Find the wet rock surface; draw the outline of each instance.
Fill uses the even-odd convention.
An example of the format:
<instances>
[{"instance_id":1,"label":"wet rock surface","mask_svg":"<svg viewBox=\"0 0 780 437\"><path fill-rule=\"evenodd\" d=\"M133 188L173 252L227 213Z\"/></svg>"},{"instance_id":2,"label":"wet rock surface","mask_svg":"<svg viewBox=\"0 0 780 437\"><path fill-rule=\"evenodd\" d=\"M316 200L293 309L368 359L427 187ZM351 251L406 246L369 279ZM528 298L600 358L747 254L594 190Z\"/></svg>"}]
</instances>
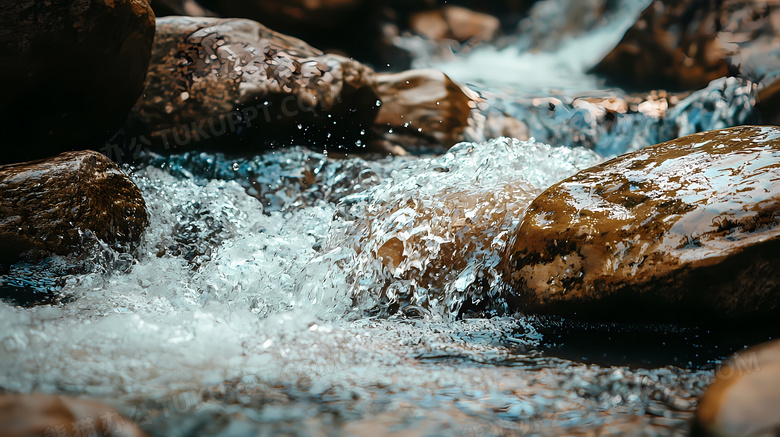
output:
<instances>
[{"instance_id":1,"label":"wet rock surface","mask_svg":"<svg viewBox=\"0 0 780 437\"><path fill-rule=\"evenodd\" d=\"M725 361L714 375L713 382L699 401L692 430L693 436L774 436L780 428L780 417L776 414L780 409L780 342L774 341L749 348L736 354Z\"/></svg>"},{"instance_id":2,"label":"wet rock surface","mask_svg":"<svg viewBox=\"0 0 780 437\"><path fill-rule=\"evenodd\" d=\"M284 138L295 130L313 141L327 141L329 133L334 141L357 141L360 126L368 127L375 116L377 99L370 87L371 70L355 61L337 55L327 55L299 40L276 33L253 21L228 19L170 17L159 20L145 95L132 111L126 127L127 135L136 140L136 146L171 152L227 144L235 150L242 146L257 149L256 140Z\"/></svg>"},{"instance_id":3,"label":"wet rock surface","mask_svg":"<svg viewBox=\"0 0 780 437\"><path fill-rule=\"evenodd\" d=\"M0 394L0 428L4 437L24 437L62 435L88 435L96 437L142 437L147 436L129 420L118 413L115 408L97 402L64 396L41 394Z\"/></svg>"},{"instance_id":4,"label":"wet rock surface","mask_svg":"<svg viewBox=\"0 0 780 437\"><path fill-rule=\"evenodd\" d=\"M108 149L110 155L136 156L142 149L170 153L191 150L218 149L225 152L256 151L263 148L303 143L316 147L349 150L371 149L403 153L401 146L432 145L447 147L462 139L473 105L462 89L445 75L431 71L413 71L391 75L379 75L356 61L336 55L327 55L301 41L272 31L258 23L248 20L173 17L160 19L147 88L129 117L122 149L117 145Z\"/></svg>"},{"instance_id":5,"label":"wet rock surface","mask_svg":"<svg viewBox=\"0 0 780 437\"><path fill-rule=\"evenodd\" d=\"M757 82L768 74L776 74L780 66L780 57L776 51L778 18L779 9L773 3L763 2L693 0L655 0L645 11L634 26L627 32L620 44L595 67L593 71L604 75L620 85L637 88L692 89L702 88L715 79L731 74L740 73Z\"/></svg>"},{"instance_id":6,"label":"wet rock surface","mask_svg":"<svg viewBox=\"0 0 780 437\"><path fill-rule=\"evenodd\" d=\"M75 148L97 147L114 134L121 126L127 114L142 92L155 29L153 12L145 0L49 2L9 1L0 5L0 92L0 127L6 144L0 154L0 163L17 162L41 158ZM25 144L25 147L13 147L9 144Z\"/></svg>"},{"instance_id":7,"label":"wet rock surface","mask_svg":"<svg viewBox=\"0 0 780 437\"><path fill-rule=\"evenodd\" d=\"M126 250L138 242L148 222L144 199L135 184L113 163L103 155L96 152L67 152L46 160L0 166L0 196L3 200L0 210L0 259L3 263L23 257L34 259L47 254L66 254L83 249L90 238L97 238L113 247Z\"/></svg>"},{"instance_id":8,"label":"wet rock surface","mask_svg":"<svg viewBox=\"0 0 780 437\"><path fill-rule=\"evenodd\" d=\"M512 235L503 266L506 280L516 292L515 307L521 310L612 317L632 317L647 313L662 318L742 318L774 315L779 305L777 289L780 278L776 265L778 204L780 193L775 181L780 175L780 131L770 127L741 127L692 135L633 152L584 171L549 188L531 204L520 228Z\"/></svg>"},{"instance_id":9,"label":"wet rock surface","mask_svg":"<svg viewBox=\"0 0 780 437\"><path fill-rule=\"evenodd\" d=\"M392 144L404 145L407 149L424 145L448 148L464 138L464 131L469 124L473 104L471 98L464 93L460 86L443 73L433 70L413 70L394 74L378 74L373 77L375 90L381 101L381 107L374 122L377 136Z\"/></svg>"}]
</instances>

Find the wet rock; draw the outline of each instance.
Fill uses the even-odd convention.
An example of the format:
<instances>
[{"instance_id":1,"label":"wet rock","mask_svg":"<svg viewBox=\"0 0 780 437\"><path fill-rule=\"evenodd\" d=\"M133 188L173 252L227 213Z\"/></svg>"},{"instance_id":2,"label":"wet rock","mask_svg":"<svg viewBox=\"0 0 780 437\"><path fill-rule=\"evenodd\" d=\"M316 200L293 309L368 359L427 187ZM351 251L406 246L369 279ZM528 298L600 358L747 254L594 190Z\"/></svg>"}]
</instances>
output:
<instances>
[{"instance_id":1,"label":"wet rock","mask_svg":"<svg viewBox=\"0 0 780 437\"><path fill-rule=\"evenodd\" d=\"M780 425L780 417L777 413L780 409L780 342L774 341L746 349L728 359L717 371L713 383L701 398L695 414L692 436L776 436Z\"/></svg>"},{"instance_id":2,"label":"wet rock","mask_svg":"<svg viewBox=\"0 0 780 437\"><path fill-rule=\"evenodd\" d=\"M440 9L415 13L410 19L410 25L412 30L421 35L433 40L450 39L463 43L467 41L480 42L492 41L497 35L500 29L500 21L494 16L473 11L466 8L455 6L446 6Z\"/></svg>"},{"instance_id":3,"label":"wet rock","mask_svg":"<svg viewBox=\"0 0 780 437\"><path fill-rule=\"evenodd\" d=\"M138 241L148 222L145 204L140 191L130 179L113 163L103 155L96 152L85 151L81 152L67 152L46 160L0 166L0 197L4 198L0 210L0 261L5 262L16 259L23 255L65 254L78 251L90 235L120 250L126 249Z\"/></svg>"},{"instance_id":4,"label":"wet rock","mask_svg":"<svg viewBox=\"0 0 780 437\"><path fill-rule=\"evenodd\" d=\"M504 279L515 290L514 305L520 310L614 318L646 316L659 319L734 318L770 316L778 310L780 276L776 255L780 241L776 225L780 215L780 186L774 182L780 175L780 130L772 127L740 127L696 134L633 152L586 170L547 189L530 206L520 227L512 235L503 263Z\"/></svg>"},{"instance_id":5,"label":"wet rock","mask_svg":"<svg viewBox=\"0 0 780 437\"><path fill-rule=\"evenodd\" d=\"M147 88L131 114L126 127L125 151L117 147L106 150L114 160L123 159L145 149L161 152L213 149L228 152L258 149L267 146L299 144L349 150L373 149L402 153L401 146L418 142L434 142L440 147L448 147L461 139L471 110L470 99L459 86L441 73L430 71L413 71L391 75L378 75L365 65L338 55L327 55L299 40L274 32L251 20L171 17L160 19ZM413 135L416 140L410 141L398 133Z\"/></svg>"},{"instance_id":6,"label":"wet rock","mask_svg":"<svg viewBox=\"0 0 780 437\"><path fill-rule=\"evenodd\" d=\"M63 396L40 394L2 394L0 398L0 428L4 437L58 436L85 435L96 437L110 436L119 437L141 437L146 436L132 422L119 414L114 408L97 402Z\"/></svg>"},{"instance_id":7,"label":"wet rock","mask_svg":"<svg viewBox=\"0 0 780 437\"><path fill-rule=\"evenodd\" d=\"M375 103L377 98L370 86L371 69L353 60L335 55L327 55L297 39L274 32L250 20L177 17L159 19L146 90L130 115L126 129L127 135L136 141L136 146L171 152L206 147L230 147L234 150L242 148L235 138L245 139L243 147L257 149L259 141L297 136L319 144L352 144L360 138L359 130L369 128L378 108Z\"/></svg>"},{"instance_id":8,"label":"wet rock","mask_svg":"<svg viewBox=\"0 0 780 437\"><path fill-rule=\"evenodd\" d=\"M6 144L25 144L25 147L4 147L0 157L0 163L17 162L46 157L73 148L96 147L112 136L121 125L142 91L155 29L153 12L145 0L42 2L10 0L0 4L0 92L0 128Z\"/></svg>"},{"instance_id":9,"label":"wet rock","mask_svg":"<svg viewBox=\"0 0 780 437\"><path fill-rule=\"evenodd\" d=\"M702 88L713 80L738 71L753 81L758 81L768 73L780 69L780 58L777 54L779 9L765 2L756 2L701 0L655 0L643 13L635 25L629 29L620 43L594 68L595 72L605 75L616 83L629 87L647 88L682 89L688 90Z\"/></svg>"},{"instance_id":10,"label":"wet rock","mask_svg":"<svg viewBox=\"0 0 780 437\"><path fill-rule=\"evenodd\" d=\"M377 133L391 143L404 146L408 148L424 145L448 148L464 138L463 133L468 124L471 111L474 106L470 97L465 94L462 88L443 73L435 70L411 70L406 72L391 74L377 74L373 77L375 90L382 103L374 122Z\"/></svg>"}]
</instances>

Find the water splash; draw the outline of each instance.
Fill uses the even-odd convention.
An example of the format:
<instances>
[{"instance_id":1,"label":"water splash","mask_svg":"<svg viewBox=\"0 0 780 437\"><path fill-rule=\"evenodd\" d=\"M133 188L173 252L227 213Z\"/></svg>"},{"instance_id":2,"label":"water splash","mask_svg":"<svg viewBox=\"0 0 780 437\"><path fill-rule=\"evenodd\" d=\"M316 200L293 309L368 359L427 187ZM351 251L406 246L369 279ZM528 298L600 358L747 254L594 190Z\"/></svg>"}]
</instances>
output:
<instances>
[{"instance_id":1,"label":"water splash","mask_svg":"<svg viewBox=\"0 0 780 437\"><path fill-rule=\"evenodd\" d=\"M337 232L332 232L327 250L344 251L346 247L355 254L350 263L350 283L358 306L383 314L392 314L409 306L422 308L435 317L453 318L459 314L462 304L468 300L475 305L490 303L499 307L499 296L494 296L498 279L495 269L500 260L508 233L517 226L527 206L546 187L565 177L599 162L599 156L585 149L554 148L540 143L503 138L484 143L464 143L457 145L441 158L420 159L394 172L378 186L344 199L344 220L334 223Z\"/></svg>"},{"instance_id":2,"label":"water splash","mask_svg":"<svg viewBox=\"0 0 780 437\"><path fill-rule=\"evenodd\" d=\"M583 23L571 30L572 20L588 20L582 16L597 16L597 5L593 5L590 11L586 5L583 12L575 6L583 6L586 2L574 6L553 0L547 0L534 7L539 16L529 18L520 26L518 39L505 48L499 49L492 46L480 46L466 55L442 63L421 53L416 56L416 67L430 66L439 69L458 81L496 88L510 87L528 94L545 95L554 90L567 93L573 93L601 88L600 79L585 73L603 58L619 41L625 32L651 2L646 0L621 0L598 20L593 23ZM570 35L566 39L560 35Z\"/></svg>"}]
</instances>

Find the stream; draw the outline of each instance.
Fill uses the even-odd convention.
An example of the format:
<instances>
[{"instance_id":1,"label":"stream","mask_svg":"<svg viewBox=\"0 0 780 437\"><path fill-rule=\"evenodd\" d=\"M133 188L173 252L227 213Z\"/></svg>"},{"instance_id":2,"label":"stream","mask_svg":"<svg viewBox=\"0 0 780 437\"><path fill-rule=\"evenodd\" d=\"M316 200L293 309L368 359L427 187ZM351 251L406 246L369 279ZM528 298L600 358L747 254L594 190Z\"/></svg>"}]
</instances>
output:
<instances>
[{"instance_id":1,"label":"stream","mask_svg":"<svg viewBox=\"0 0 780 437\"><path fill-rule=\"evenodd\" d=\"M437 67L529 126L531 141L501 138L481 143L460 143L443 156L423 155L396 157L344 154L295 146L273 150L255 157L193 152L165 157L150 153L124 167L143 192L151 222L136 253L124 255L98 243L89 257L53 257L38 265L16 264L0 276L0 387L10 392L46 392L88 397L110 404L152 436L358 435L495 436L546 435L687 435L697 399L711 383L716 365L734 351L768 338L758 336L750 344L724 327L591 323L511 312L502 301L506 291L496 270L508 234L522 219L521 211L548 186L616 155L688 133L741 124L750 118L752 85L736 78L724 79L683 99L666 118L637 113L619 115L618 128L606 132L584 109L562 104L554 117L545 117L528 103L538 96L566 98L607 92L600 79L585 72L615 44L649 2L625 0L614 17L542 51L531 51L533 32L503 48L488 47L440 60L410 39L404 43L416 50L416 67ZM399 243L404 249L404 259L382 254Z\"/></svg>"}]
</instances>

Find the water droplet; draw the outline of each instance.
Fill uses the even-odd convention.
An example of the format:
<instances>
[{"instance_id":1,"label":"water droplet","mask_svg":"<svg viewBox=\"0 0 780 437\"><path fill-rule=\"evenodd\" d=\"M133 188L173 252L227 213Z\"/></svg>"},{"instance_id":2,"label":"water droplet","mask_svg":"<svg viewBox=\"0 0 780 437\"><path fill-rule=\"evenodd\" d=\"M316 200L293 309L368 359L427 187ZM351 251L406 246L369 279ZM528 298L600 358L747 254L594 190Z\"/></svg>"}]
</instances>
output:
<instances>
[{"instance_id":1,"label":"water droplet","mask_svg":"<svg viewBox=\"0 0 780 437\"><path fill-rule=\"evenodd\" d=\"M238 171L240 167L238 163L233 163L232 166L233 171Z\"/></svg>"},{"instance_id":2,"label":"water droplet","mask_svg":"<svg viewBox=\"0 0 780 437\"><path fill-rule=\"evenodd\" d=\"M380 107L382 103L381 100L377 100L376 102L376 106L379 107Z\"/></svg>"}]
</instances>

